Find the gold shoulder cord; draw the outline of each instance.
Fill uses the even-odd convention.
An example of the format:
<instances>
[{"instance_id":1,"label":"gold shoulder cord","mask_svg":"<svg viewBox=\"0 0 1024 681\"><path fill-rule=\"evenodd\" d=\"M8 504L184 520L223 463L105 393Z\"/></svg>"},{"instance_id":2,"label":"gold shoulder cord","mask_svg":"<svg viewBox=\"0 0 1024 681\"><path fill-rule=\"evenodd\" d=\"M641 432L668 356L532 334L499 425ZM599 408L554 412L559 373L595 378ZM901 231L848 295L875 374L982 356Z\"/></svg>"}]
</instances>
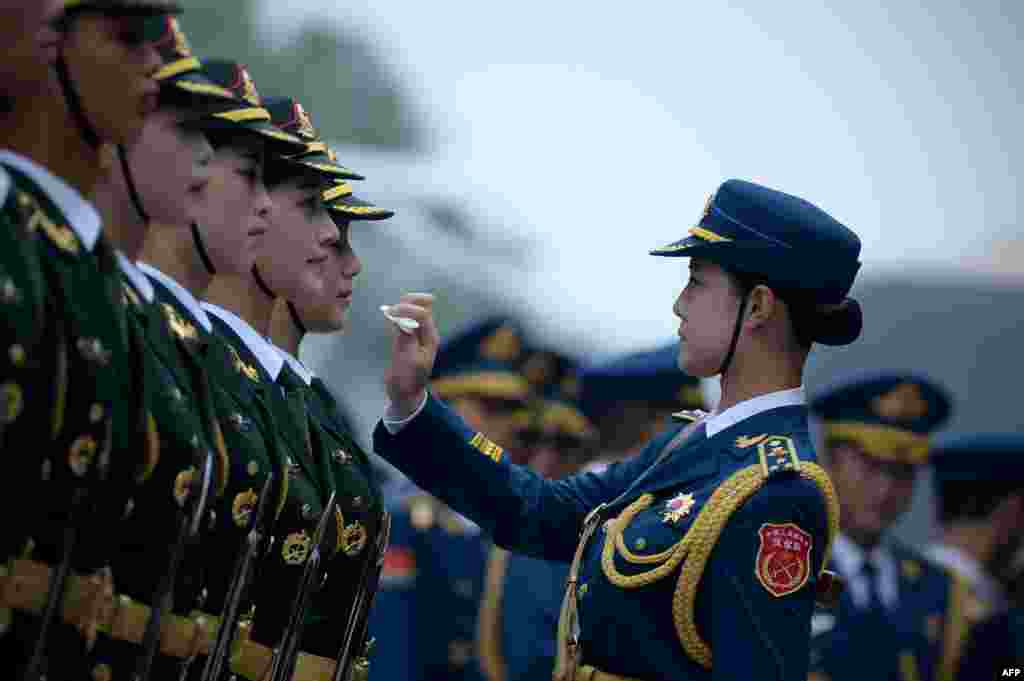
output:
<instances>
[{"instance_id":1,"label":"gold shoulder cord","mask_svg":"<svg viewBox=\"0 0 1024 681\"><path fill-rule=\"evenodd\" d=\"M623 589L634 589L649 585L669 575L687 558L680 572L673 599L672 610L678 636L687 655L707 669L712 666L711 648L698 635L694 614L697 588L710 555L730 517L741 505L763 487L769 477L767 468L759 463L739 470L717 488L683 538L664 552L641 556L628 551L622 533L636 515L651 506L653 495L644 494L629 506L615 519L609 522L601 559L603 572L610 582ZM797 461L792 467L802 478L813 481L824 496L828 520L828 539L819 574L828 563L832 542L838 531L839 509L835 491L827 474L817 463ZM658 564L654 569L635 575L624 575L615 566L615 553L631 565Z\"/></svg>"}]
</instances>

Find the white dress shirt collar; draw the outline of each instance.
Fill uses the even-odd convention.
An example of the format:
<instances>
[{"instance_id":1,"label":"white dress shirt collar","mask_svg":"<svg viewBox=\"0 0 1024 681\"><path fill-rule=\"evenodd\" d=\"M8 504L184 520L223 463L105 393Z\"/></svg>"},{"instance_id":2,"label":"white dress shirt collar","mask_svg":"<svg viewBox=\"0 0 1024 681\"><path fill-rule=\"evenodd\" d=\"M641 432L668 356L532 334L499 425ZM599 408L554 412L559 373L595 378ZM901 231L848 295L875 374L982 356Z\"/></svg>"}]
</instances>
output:
<instances>
[{"instance_id":1,"label":"white dress shirt collar","mask_svg":"<svg viewBox=\"0 0 1024 681\"><path fill-rule=\"evenodd\" d=\"M155 292L151 282L146 277L122 252L116 250L115 254L120 268L130 282L137 293L148 303L153 303L155 296Z\"/></svg>"},{"instance_id":2,"label":"white dress shirt collar","mask_svg":"<svg viewBox=\"0 0 1024 681\"><path fill-rule=\"evenodd\" d=\"M256 331L251 325L233 313L214 304L205 301L201 303L203 309L225 322L239 337L264 368L272 381L276 381L285 360L270 342Z\"/></svg>"},{"instance_id":3,"label":"white dress shirt collar","mask_svg":"<svg viewBox=\"0 0 1024 681\"><path fill-rule=\"evenodd\" d=\"M274 345L274 348L295 373L300 377L307 386L311 386L312 381L316 374L311 371L290 353Z\"/></svg>"},{"instance_id":4,"label":"white dress shirt collar","mask_svg":"<svg viewBox=\"0 0 1024 681\"><path fill-rule=\"evenodd\" d=\"M138 262L137 267L146 275L164 286L193 317L207 333L212 332L212 324L207 313L202 307L198 299L189 291L175 280L150 264L143 262Z\"/></svg>"},{"instance_id":5,"label":"white dress shirt collar","mask_svg":"<svg viewBox=\"0 0 1024 681\"><path fill-rule=\"evenodd\" d=\"M92 252L101 230L101 218L94 206L89 202L74 188L42 166L26 157L8 150L0 150L0 162L14 168L27 176L41 188L67 219L71 228L87 250Z\"/></svg>"},{"instance_id":6,"label":"white dress shirt collar","mask_svg":"<svg viewBox=\"0 0 1024 681\"><path fill-rule=\"evenodd\" d=\"M746 419L768 410L788 406L797 406L806 404L803 386L797 388L773 392L758 396L739 403L719 413L713 413L704 420L709 438Z\"/></svg>"},{"instance_id":7,"label":"white dress shirt collar","mask_svg":"<svg viewBox=\"0 0 1024 681\"><path fill-rule=\"evenodd\" d=\"M880 543L867 552L841 532L834 541L832 554L839 572L848 582L850 589L851 599L858 608L866 607L870 599L869 584L863 572L863 564L869 561L874 567L878 577L877 587L882 604L888 609L894 609L899 603L898 567L896 559L890 548L885 543Z\"/></svg>"}]
</instances>

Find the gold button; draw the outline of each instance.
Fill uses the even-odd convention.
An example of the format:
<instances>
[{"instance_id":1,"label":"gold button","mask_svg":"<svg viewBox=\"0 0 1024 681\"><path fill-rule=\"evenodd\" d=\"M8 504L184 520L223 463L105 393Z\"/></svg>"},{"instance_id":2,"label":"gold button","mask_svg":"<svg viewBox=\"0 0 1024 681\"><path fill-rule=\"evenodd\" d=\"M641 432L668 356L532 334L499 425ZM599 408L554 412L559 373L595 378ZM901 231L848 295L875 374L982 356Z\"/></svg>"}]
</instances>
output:
<instances>
[{"instance_id":1,"label":"gold button","mask_svg":"<svg viewBox=\"0 0 1024 681\"><path fill-rule=\"evenodd\" d=\"M98 423L103 417L105 413L105 409L103 405L98 403L96 403L91 406L89 414L89 418L90 422L94 423Z\"/></svg>"},{"instance_id":2,"label":"gold button","mask_svg":"<svg viewBox=\"0 0 1024 681\"><path fill-rule=\"evenodd\" d=\"M15 344L9 347L9 357L12 363L16 367L20 367L24 365L27 357L25 349L19 344Z\"/></svg>"},{"instance_id":3,"label":"gold button","mask_svg":"<svg viewBox=\"0 0 1024 681\"><path fill-rule=\"evenodd\" d=\"M102 663L97 665L92 669L91 678L95 681L112 681L113 676L111 667L108 664Z\"/></svg>"},{"instance_id":4,"label":"gold button","mask_svg":"<svg viewBox=\"0 0 1024 681\"><path fill-rule=\"evenodd\" d=\"M645 539L641 537L635 540L634 545L636 549L641 550L646 549L647 543Z\"/></svg>"},{"instance_id":5,"label":"gold button","mask_svg":"<svg viewBox=\"0 0 1024 681\"><path fill-rule=\"evenodd\" d=\"M252 476L256 475L259 471L259 466L258 462L254 460L250 460L248 464L246 469L248 474Z\"/></svg>"}]
</instances>

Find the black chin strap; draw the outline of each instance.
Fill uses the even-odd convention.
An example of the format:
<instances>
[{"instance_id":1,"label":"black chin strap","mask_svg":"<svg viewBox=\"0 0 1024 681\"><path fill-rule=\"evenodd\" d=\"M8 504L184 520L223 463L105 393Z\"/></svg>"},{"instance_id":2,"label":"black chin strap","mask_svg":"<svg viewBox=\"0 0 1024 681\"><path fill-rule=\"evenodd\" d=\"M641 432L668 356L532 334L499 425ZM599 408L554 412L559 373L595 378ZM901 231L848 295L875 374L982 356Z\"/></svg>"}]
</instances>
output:
<instances>
[{"instance_id":1,"label":"black chin strap","mask_svg":"<svg viewBox=\"0 0 1024 681\"><path fill-rule=\"evenodd\" d=\"M288 301L287 306L292 321L302 336L306 335L308 331L300 316L298 311L293 302Z\"/></svg>"},{"instance_id":2,"label":"black chin strap","mask_svg":"<svg viewBox=\"0 0 1024 681\"><path fill-rule=\"evenodd\" d=\"M75 122L84 141L94 149L98 149L101 143L99 135L86 116L79 94L71 78L62 49L54 65L67 107Z\"/></svg>"},{"instance_id":3,"label":"black chin strap","mask_svg":"<svg viewBox=\"0 0 1024 681\"><path fill-rule=\"evenodd\" d=\"M202 263L208 274L212 276L216 275L216 270L208 252L206 248L201 234L197 222L193 221L190 225L193 243Z\"/></svg>"},{"instance_id":4,"label":"black chin strap","mask_svg":"<svg viewBox=\"0 0 1024 681\"><path fill-rule=\"evenodd\" d=\"M144 224L149 224L150 217L145 210L143 204L140 194L138 192L127 156L127 151L123 145L117 145L117 151L122 171L130 199L139 217Z\"/></svg>"},{"instance_id":5,"label":"black chin strap","mask_svg":"<svg viewBox=\"0 0 1024 681\"><path fill-rule=\"evenodd\" d=\"M256 264L253 264L251 272L258 286L262 291L266 295L272 299L277 299L276 295L262 277Z\"/></svg>"},{"instance_id":6,"label":"black chin strap","mask_svg":"<svg viewBox=\"0 0 1024 681\"><path fill-rule=\"evenodd\" d=\"M735 353L742 327L746 307L751 291L747 291L741 298L740 304L729 349L721 366L718 373L724 377L730 365Z\"/></svg>"}]
</instances>

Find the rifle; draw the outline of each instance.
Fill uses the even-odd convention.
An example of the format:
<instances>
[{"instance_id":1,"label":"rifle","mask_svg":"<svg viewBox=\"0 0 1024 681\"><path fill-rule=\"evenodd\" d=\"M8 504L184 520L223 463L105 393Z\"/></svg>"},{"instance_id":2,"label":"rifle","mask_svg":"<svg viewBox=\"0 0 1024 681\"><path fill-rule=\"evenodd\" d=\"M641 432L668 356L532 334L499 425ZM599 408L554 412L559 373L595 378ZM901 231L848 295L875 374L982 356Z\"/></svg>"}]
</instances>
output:
<instances>
[{"instance_id":1,"label":"rifle","mask_svg":"<svg viewBox=\"0 0 1024 681\"><path fill-rule=\"evenodd\" d=\"M261 491L256 507L250 516L243 549L236 561L231 581L225 599L221 621L214 647L207 659L201 677L201 681L215 681L219 679L229 656L238 627L242 597L248 584L253 567L262 556L263 551L270 547L263 547L265 538L270 537L269 529L273 518L273 512L268 510L271 505L270 499L275 477L272 471L268 476Z\"/></svg>"},{"instance_id":2,"label":"rifle","mask_svg":"<svg viewBox=\"0 0 1024 681\"><path fill-rule=\"evenodd\" d=\"M46 660L44 656L49 630L61 610L79 529L78 524L88 517L85 506L89 498L88 489L88 482L84 481L73 492L63 537L61 561L51 573L46 603L42 617L39 631L30 660L22 676L23 681L45 681L46 673ZM104 444L96 462L93 484L100 487L106 482L109 472L112 441L112 420L108 418L105 425Z\"/></svg>"},{"instance_id":3,"label":"rifle","mask_svg":"<svg viewBox=\"0 0 1024 681\"><path fill-rule=\"evenodd\" d=\"M290 613L289 623L283 634L279 645L275 648L269 681L290 681L298 659L301 636L305 622L305 613L314 590L318 585L315 576L321 561L320 546L328 524L334 520L337 492L333 491L319 520L313 540L311 553L306 559L299 585Z\"/></svg>"},{"instance_id":4,"label":"rifle","mask_svg":"<svg viewBox=\"0 0 1024 681\"><path fill-rule=\"evenodd\" d=\"M335 671L331 681L349 681L356 656L356 646L370 646L366 641L369 615L378 587L390 534L391 518L389 513L382 512L380 527L373 551L367 558L364 564L362 577L350 611L344 641L336 660Z\"/></svg>"},{"instance_id":5,"label":"rifle","mask_svg":"<svg viewBox=\"0 0 1024 681\"><path fill-rule=\"evenodd\" d=\"M211 490L214 466L213 461L213 453L207 450L203 462L202 473L197 490L196 481L192 481L179 516L179 528L175 544L169 560L169 565L152 600L149 616L141 645L142 652L138 659L132 681L144 681L148 679L153 660L159 647L161 629L160 625L164 615L171 607L177 572L187 545L193 542L198 535L202 520L205 516Z\"/></svg>"}]
</instances>

